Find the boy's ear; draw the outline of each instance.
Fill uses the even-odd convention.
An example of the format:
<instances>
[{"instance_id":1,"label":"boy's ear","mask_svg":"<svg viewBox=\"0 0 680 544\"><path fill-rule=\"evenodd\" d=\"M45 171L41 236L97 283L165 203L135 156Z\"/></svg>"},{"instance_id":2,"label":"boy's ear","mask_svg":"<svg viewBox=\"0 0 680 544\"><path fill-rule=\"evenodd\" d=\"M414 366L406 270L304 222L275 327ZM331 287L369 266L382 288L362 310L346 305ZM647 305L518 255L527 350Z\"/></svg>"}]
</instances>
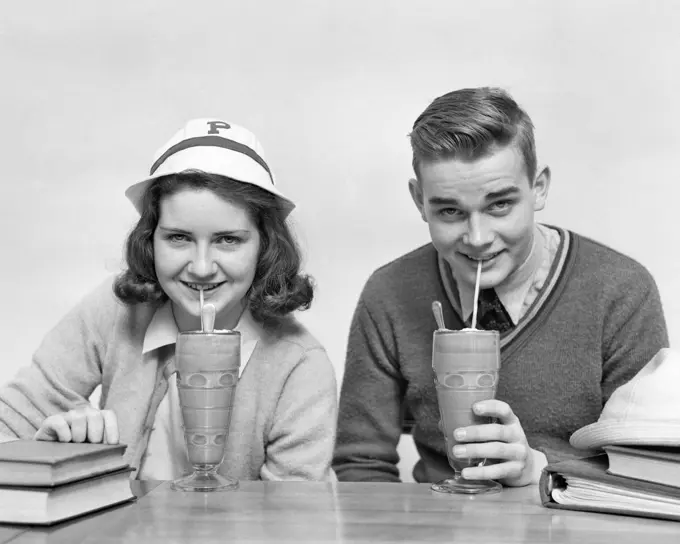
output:
<instances>
[{"instance_id":1,"label":"boy's ear","mask_svg":"<svg viewBox=\"0 0 680 544\"><path fill-rule=\"evenodd\" d=\"M535 178L532 189L534 196L534 211L539 211L544 208L547 200L551 178L550 168L546 165L541 168Z\"/></svg>"},{"instance_id":2,"label":"boy's ear","mask_svg":"<svg viewBox=\"0 0 680 544\"><path fill-rule=\"evenodd\" d=\"M421 183L415 178L411 178L409 181L409 190L412 198L420 214L423 221L428 222L427 221L424 209L424 203Z\"/></svg>"}]
</instances>

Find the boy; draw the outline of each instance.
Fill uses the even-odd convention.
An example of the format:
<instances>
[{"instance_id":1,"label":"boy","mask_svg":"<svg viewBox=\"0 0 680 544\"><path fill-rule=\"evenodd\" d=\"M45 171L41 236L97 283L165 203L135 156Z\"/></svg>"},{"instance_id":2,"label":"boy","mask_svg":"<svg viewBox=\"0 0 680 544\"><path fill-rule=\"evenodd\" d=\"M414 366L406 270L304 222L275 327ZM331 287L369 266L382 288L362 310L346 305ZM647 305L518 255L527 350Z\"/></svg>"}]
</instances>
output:
<instances>
[{"instance_id":1,"label":"boy","mask_svg":"<svg viewBox=\"0 0 680 544\"><path fill-rule=\"evenodd\" d=\"M536 482L545 463L581 454L569 446L568 437L577 429L597 420L603 405L614 390L634 376L669 341L657 286L647 270L635 261L603 245L565 229L536 223L533 214L544 207L550 183L550 169L537 164L532 121L513 99L500 88L461 89L437 98L416 120L410 135L415 176L408 186L421 217L428 225L432 242L380 267L367 281L356 308L351 327L342 391L334 468L341 481L399 481L397 449L405 410L414 418L413 438L420 456L413 473L417 482L435 482L454 474L447 460L431 366L432 335L435 325L430 304L441 300L448 329L469 328L477 266L482 261L478 328L499 330L501 339L501 363L496 399L475 405L476 413L497 418L498 423L458 429L463 446L455 446L453 455L495 459L495 464L464 469L463 476L470 479L493 479L512 487Z\"/></svg>"}]
</instances>

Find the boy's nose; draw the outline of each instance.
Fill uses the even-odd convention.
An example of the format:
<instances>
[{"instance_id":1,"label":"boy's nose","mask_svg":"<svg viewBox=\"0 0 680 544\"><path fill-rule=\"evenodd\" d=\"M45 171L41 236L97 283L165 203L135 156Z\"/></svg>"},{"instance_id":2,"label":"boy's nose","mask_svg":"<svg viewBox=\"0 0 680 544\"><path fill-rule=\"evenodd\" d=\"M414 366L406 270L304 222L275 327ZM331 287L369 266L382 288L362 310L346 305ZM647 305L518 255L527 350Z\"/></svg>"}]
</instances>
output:
<instances>
[{"instance_id":1,"label":"boy's nose","mask_svg":"<svg viewBox=\"0 0 680 544\"><path fill-rule=\"evenodd\" d=\"M493 235L491 230L484 220L478 214L472 214L468 220L468 227L463 236L463 242L467 245L474 247L479 247L490 244L493 240Z\"/></svg>"}]
</instances>

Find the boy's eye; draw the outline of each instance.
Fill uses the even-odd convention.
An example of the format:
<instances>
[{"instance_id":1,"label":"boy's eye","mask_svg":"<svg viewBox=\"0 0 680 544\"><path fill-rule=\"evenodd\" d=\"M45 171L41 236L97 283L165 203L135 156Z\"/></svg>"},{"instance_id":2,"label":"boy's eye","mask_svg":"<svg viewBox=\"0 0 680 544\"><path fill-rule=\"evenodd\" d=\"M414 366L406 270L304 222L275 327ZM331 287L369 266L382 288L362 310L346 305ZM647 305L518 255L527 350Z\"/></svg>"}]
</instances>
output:
<instances>
[{"instance_id":1,"label":"boy's eye","mask_svg":"<svg viewBox=\"0 0 680 544\"><path fill-rule=\"evenodd\" d=\"M489 209L493 211L503 211L510 207L513 203L512 201L508 200L502 200L492 203L489 207Z\"/></svg>"},{"instance_id":2,"label":"boy's eye","mask_svg":"<svg viewBox=\"0 0 680 544\"><path fill-rule=\"evenodd\" d=\"M459 209L453 208L442 208L438 213L443 216L448 217L454 217L460 214L461 213Z\"/></svg>"}]
</instances>

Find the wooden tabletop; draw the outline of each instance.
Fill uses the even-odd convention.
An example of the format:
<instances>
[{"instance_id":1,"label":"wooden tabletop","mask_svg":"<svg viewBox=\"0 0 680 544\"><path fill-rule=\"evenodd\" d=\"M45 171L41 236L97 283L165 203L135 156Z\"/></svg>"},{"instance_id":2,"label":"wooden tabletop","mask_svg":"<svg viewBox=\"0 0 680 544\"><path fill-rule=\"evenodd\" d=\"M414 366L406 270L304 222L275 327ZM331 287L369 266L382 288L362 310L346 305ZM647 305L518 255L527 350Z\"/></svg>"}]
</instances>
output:
<instances>
[{"instance_id":1,"label":"wooden tabletop","mask_svg":"<svg viewBox=\"0 0 680 544\"><path fill-rule=\"evenodd\" d=\"M500 494L474 497L442 495L432 492L426 484L263 482L242 482L240 490L233 492L207 493L173 492L167 482L133 482L133 489L139 498L136 502L49 528L33 529L0 526L0 543L134 543L153 544L183 542L198 542L202 544L234 542L357 543L390 542L485 543L569 543L588 544L609 543L622 544L648 542L659 544L680 542L680 523L623 516L554 510L541 507L537 487L505 488Z\"/></svg>"}]
</instances>

